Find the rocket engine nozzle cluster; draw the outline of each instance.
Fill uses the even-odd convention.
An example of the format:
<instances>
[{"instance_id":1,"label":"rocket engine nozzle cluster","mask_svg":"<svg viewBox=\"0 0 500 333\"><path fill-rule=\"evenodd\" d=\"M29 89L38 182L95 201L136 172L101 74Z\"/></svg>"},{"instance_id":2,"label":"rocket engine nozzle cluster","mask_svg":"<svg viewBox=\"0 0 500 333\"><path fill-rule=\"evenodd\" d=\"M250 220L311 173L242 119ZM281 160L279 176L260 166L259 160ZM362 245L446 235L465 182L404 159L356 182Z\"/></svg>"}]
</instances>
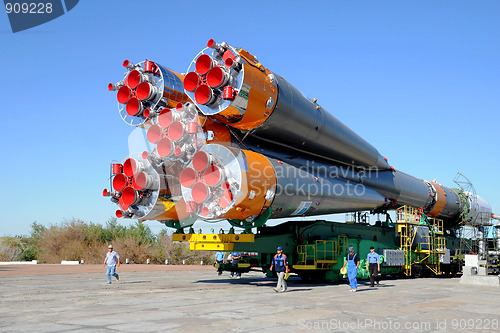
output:
<instances>
[{"instance_id":1,"label":"rocket engine nozzle cluster","mask_svg":"<svg viewBox=\"0 0 500 333\"><path fill-rule=\"evenodd\" d=\"M481 220L483 215L491 215L490 205L479 196L416 178L397 170L372 146L313 100L309 99L291 84L258 62L257 58L246 51L211 39L190 63L184 76L150 60L135 64L127 60L122 64L126 70L123 81L108 84L108 90L116 92L120 117L129 124L144 129L146 151L134 152L121 163L112 164L111 188L102 193L120 206L117 217L158 220L177 227L189 226L197 219L228 219L252 227L263 213L268 218L325 214L366 210L383 211L405 205L421 208L429 216L445 218L450 226L468 219Z\"/></svg>"}]
</instances>

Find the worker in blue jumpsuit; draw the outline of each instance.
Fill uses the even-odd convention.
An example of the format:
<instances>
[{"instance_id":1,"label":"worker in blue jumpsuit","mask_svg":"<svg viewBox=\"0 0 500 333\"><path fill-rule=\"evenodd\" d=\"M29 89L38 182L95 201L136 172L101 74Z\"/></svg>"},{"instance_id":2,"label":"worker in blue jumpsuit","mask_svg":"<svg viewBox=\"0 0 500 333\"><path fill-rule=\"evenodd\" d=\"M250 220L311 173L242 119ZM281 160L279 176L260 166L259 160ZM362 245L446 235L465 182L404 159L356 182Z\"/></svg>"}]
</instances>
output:
<instances>
[{"instance_id":1,"label":"worker in blue jumpsuit","mask_svg":"<svg viewBox=\"0 0 500 333\"><path fill-rule=\"evenodd\" d=\"M349 253L344 263L342 268L344 268L347 263L348 267L347 269L348 275L348 277L351 289L350 291L355 292L357 291L357 286L358 286L356 277L357 273L357 270L360 263L360 260L356 253L355 254L354 249L351 245L349 248Z\"/></svg>"}]
</instances>

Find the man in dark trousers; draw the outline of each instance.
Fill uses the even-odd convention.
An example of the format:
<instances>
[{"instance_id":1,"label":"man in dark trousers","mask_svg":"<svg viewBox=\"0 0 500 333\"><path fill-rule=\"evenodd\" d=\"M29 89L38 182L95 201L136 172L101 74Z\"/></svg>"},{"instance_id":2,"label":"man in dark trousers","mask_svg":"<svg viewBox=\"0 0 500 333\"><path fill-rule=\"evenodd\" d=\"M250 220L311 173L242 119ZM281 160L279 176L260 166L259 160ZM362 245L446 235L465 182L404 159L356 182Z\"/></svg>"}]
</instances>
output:
<instances>
[{"instance_id":1,"label":"man in dark trousers","mask_svg":"<svg viewBox=\"0 0 500 333\"><path fill-rule=\"evenodd\" d=\"M232 261L232 266L234 267L238 267L238 262L241 257L241 253L239 252L233 252L231 253ZM239 279L241 278L241 272L236 272L236 278ZM233 270L230 274L230 278L233 278L235 272Z\"/></svg>"},{"instance_id":2,"label":"man in dark trousers","mask_svg":"<svg viewBox=\"0 0 500 333\"><path fill-rule=\"evenodd\" d=\"M342 268L344 268L348 263L348 276L350 284L351 290L349 291L356 292L357 290L357 278L356 278L358 266L359 266L360 262L359 256L354 252L354 248L355 247L351 246L349 248L349 252L345 261Z\"/></svg>"},{"instance_id":3,"label":"man in dark trousers","mask_svg":"<svg viewBox=\"0 0 500 333\"><path fill-rule=\"evenodd\" d=\"M369 272L370 276L371 287L374 287L374 282L376 281L378 287L379 283L378 272L380 272L380 257L378 253L375 253L374 248L372 245L370 248L370 253L368 253L367 258L367 267L366 267Z\"/></svg>"},{"instance_id":4,"label":"man in dark trousers","mask_svg":"<svg viewBox=\"0 0 500 333\"><path fill-rule=\"evenodd\" d=\"M217 269L218 270L218 274L219 276L222 275L222 266L221 266L224 262L225 257L225 253L221 251L217 251L215 255L214 267L216 263L217 264L219 265Z\"/></svg>"},{"instance_id":5,"label":"man in dark trousers","mask_svg":"<svg viewBox=\"0 0 500 333\"><path fill-rule=\"evenodd\" d=\"M287 257L286 255L282 253L283 250L281 246L277 248L277 253L274 257L271 264L270 268L271 272L274 265L278 277L278 281L277 286L274 290L276 292L284 292L287 290L287 286L286 282L284 278L289 271Z\"/></svg>"}]
</instances>

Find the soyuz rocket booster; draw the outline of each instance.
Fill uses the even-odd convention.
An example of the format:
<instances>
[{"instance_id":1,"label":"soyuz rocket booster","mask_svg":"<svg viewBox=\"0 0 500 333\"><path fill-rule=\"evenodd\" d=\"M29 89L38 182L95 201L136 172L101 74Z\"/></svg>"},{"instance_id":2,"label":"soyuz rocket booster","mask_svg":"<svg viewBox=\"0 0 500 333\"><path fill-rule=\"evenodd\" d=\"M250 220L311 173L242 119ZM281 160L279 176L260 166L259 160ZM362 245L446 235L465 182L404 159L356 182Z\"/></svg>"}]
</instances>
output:
<instances>
[{"instance_id":1,"label":"soyuz rocket booster","mask_svg":"<svg viewBox=\"0 0 500 333\"><path fill-rule=\"evenodd\" d=\"M176 228L190 226L198 219L226 219L243 227L261 226L270 218L327 214L367 210L381 212L407 205L420 209L429 216L443 219L449 228L464 222L487 223L492 215L490 204L480 196L416 178L393 168L378 151L313 100L309 99L284 79L263 66L254 56L244 50L210 40L207 45L191 62L184 76L149 60L135 65L126 60L122 65L127 68L123 81L108 86L109 90L116 90L120 116L126 123L145 129L148 148L145 152L135 152L121 163L112 164L111 189L102 193L120 206L116 216L145 220L154 219Z\"/></svg>"}]
</instances>

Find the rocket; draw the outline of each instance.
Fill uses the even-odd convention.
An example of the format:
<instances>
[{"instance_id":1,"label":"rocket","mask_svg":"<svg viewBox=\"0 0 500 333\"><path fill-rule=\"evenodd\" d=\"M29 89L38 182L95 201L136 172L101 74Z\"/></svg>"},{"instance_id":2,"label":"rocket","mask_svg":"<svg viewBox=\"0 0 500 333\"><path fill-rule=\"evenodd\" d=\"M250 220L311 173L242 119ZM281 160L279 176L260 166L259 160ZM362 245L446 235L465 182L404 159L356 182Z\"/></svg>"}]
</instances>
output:
<instances>
[{"instance_id":1,"label":"rocket","mask_svg":"<svg viewBox=\"0 0 500 333\"><path fill-rule=\"evenodd\" d=\"M117 217L159 221L177 229L192 226L197 220L216 221L227 218L234 225L246 228L264 225L268 219L361 211L384 212L406 205L417 208L429 216L443 219L446 227L455 227L468 222L485 225L493 217L490 204L480 196L458 188L452 188L417 178L395 169L378 150L320 105L313 99L309 99L290 83L260 63L257 58L245 50L235 48L225 42L217 44L212 38L189 64L185 74L178 73L150 60L135 64L127 60L122 64L126 69L123 80L108 86L109 91L117 91L118 111L125 123L144 129L146 151L133 152L120 163L111 164L111 185L102 193L118 205Z\"/></svg>"}]
</instances>

